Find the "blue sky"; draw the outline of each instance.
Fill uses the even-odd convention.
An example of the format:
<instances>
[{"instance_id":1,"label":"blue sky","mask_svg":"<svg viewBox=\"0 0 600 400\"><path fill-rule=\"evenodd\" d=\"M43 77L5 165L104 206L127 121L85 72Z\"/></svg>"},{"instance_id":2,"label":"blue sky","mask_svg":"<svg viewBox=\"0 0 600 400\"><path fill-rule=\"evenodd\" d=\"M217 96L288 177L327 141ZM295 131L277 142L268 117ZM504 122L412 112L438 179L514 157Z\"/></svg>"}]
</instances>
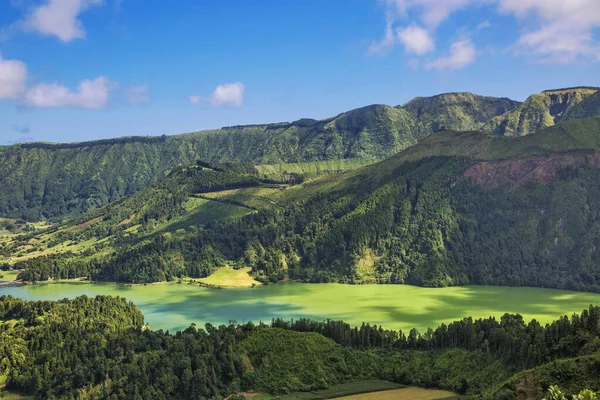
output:
<instances>
[{"instance_id":1,"label":"blue sky","mask_svg":"<svg viewBox=\"0 0 600 400\"><path fill-rule=\"evenodd\" d=\"M239 124L290 121L303 117L323 118L372 103L401 104L414 97L457 91L465 91L520 100L548 88L600 84L600 0L201 0L7 0L0 2L0 145L25 140L68 142L121 136L174 134Z\"/></svg>"}]
</instances>

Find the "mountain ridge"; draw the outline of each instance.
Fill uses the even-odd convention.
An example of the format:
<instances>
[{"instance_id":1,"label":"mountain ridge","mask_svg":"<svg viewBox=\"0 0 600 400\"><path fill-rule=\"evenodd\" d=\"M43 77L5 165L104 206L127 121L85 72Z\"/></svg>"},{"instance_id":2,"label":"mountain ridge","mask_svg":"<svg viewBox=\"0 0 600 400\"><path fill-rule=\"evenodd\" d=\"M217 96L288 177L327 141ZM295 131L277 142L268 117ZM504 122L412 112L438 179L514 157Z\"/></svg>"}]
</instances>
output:
<instances>
[{"instance_id":1,"label":"mountain ridge","mask_svg":"<svg viewBox=\"0 0 600 400\"><path fill-rule=\"evenodd\" d=\"M377 104L350 110L322 120L304 118L292 122L237 126L170 136L132 136L88 142L58 144L29 143L0 147L0 200L0 217L20 218L31 221L47 219L58 220L82 214L145 188L177 166L184 166L201 160L212 163L233 162L260 165L283 165L293 163L319 162L329 160L363 160L352 164L358 165L387 158L440 130L448 129L465 131L483 129L490 119L512 112L524 104L505 98L496 98L463 92L414 99L399 107ZM595 102L586 108L577 108L582 116L595 115Z\"/></svg>"},{"instance_id":2,"label":"mountain ridge","mask_svg":"<svg viewBox=\"0 0 600 400\"><path fill-rule=\"evenodd\" d=\"M600 88L588 87L577 87L573 88L569 88L546 90L539 94L530 95L521 105L501 115L493 117L482 129L503 136L521 136L529 134L541 129L555 125L563 120L568 119L569 113L582 104L592 96L598 92Z\"/></svg>"}]
</instances>

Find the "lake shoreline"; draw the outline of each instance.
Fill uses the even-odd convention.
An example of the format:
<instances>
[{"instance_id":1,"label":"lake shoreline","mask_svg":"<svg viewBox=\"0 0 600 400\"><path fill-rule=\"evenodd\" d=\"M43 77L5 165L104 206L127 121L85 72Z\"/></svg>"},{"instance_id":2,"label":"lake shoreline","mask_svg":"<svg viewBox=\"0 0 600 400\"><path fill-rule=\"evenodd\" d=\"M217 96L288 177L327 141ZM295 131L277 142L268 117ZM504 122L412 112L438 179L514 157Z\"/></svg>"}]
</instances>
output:
<instances>
[{"instance_id":1,"label":"lake shoreline","mask_svg":"<svg viewBox=\"0 0 600 400\"><path fill-rule=\"evenodd\" d=\"M9 295L26 300L56 300L84 295L91 297L102 295L123 297L132 302L145 314L147 323L154 328L173 331L188 328L191 322L201 326L209 322L214 325L227 324L231 319L243 324L249 321L270 323L274 317L286 320L306 318L317 321L332 320L343 320L353 326L360 326L363 322L378 325L388 329L408 331L413 328L423 332L430 328L436 328L442 323L448 323L468 317L476 319L494 317L498 319L506 313L522 315L526 322L534 319L543 324L588 308L590 304L600 305L600 298L598 294L535 288L516 288L492 286L471 286L440 288L425 288L409 285L391 284L351 285L334 283L311 284L296 282L261 286L245 289L214 289L192 284L179 284L175 282L164 284L130 284L81 281L77 282L58 282L0 287L0 295Z\"/></svg>"}]
</instances>

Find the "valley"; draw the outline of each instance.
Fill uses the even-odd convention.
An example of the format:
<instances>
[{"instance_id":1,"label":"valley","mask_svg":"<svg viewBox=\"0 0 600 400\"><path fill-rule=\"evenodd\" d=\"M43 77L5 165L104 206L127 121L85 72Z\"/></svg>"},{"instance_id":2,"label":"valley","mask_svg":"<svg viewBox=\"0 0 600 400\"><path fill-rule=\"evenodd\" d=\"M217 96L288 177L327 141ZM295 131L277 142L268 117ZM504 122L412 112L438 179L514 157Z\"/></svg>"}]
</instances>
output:
<instances>
[{"instance_id":1,"label":"valley","mask_svg":"<svg viewBox=\"0 0 600 400\"><path fill-rule=\"evenodd\" d=\"M34 143L0 148L0 236L0 281L19 283L0 285L0 368L10 389L47 398L106 398L223 398L250 390L261 398L307 398L348 395L368 399L376 394L356 395L372 383L380 396L422 398L462 395L492 399L541 398L551 384L559 384L572 394L584 388L600 389L594 375L600 349L598 250L600 246L600 117L595 87L548 90L523 102L458 93L415 99L398 107L372 105L320 121L305 119L290 123L229 127L214 131L158 138L134 137L86 143L60 144ZM59 355L50 343L65 343L65 356ZM96 372L73 378L71 369ZM137 380L148 379L140 390Z\"/></svg>"}]
</instances>

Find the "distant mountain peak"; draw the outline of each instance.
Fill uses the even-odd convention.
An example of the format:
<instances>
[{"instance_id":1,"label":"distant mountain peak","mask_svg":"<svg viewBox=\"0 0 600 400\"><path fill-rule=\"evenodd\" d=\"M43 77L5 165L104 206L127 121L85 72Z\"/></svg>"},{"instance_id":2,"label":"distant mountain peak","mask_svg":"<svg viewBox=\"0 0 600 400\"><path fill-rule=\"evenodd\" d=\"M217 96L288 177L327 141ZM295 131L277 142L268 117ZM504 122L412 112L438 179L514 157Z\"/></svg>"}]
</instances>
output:
<instances>
[{"instance_id":1,"label":"distant mountain peak","mask_svg":"<svg viewBox=\"0 0 600 400\"><path fill-rule=\"evenodd\" d=\"M590 87L576 87L572 88L567 88L546 90L541 93L529 96L524 102L514 109L509 111L502 115L492 118L490 122L483 127L483 129L492 133L505 136L521 136L530 134L547 127L553 126L563 120L570 119L569 114L592 96L598 93L598 88ZM594 115L600 112L600 108L597 107L597 113L583 113L588 117Z\"/></svg>"}]
</instances>

